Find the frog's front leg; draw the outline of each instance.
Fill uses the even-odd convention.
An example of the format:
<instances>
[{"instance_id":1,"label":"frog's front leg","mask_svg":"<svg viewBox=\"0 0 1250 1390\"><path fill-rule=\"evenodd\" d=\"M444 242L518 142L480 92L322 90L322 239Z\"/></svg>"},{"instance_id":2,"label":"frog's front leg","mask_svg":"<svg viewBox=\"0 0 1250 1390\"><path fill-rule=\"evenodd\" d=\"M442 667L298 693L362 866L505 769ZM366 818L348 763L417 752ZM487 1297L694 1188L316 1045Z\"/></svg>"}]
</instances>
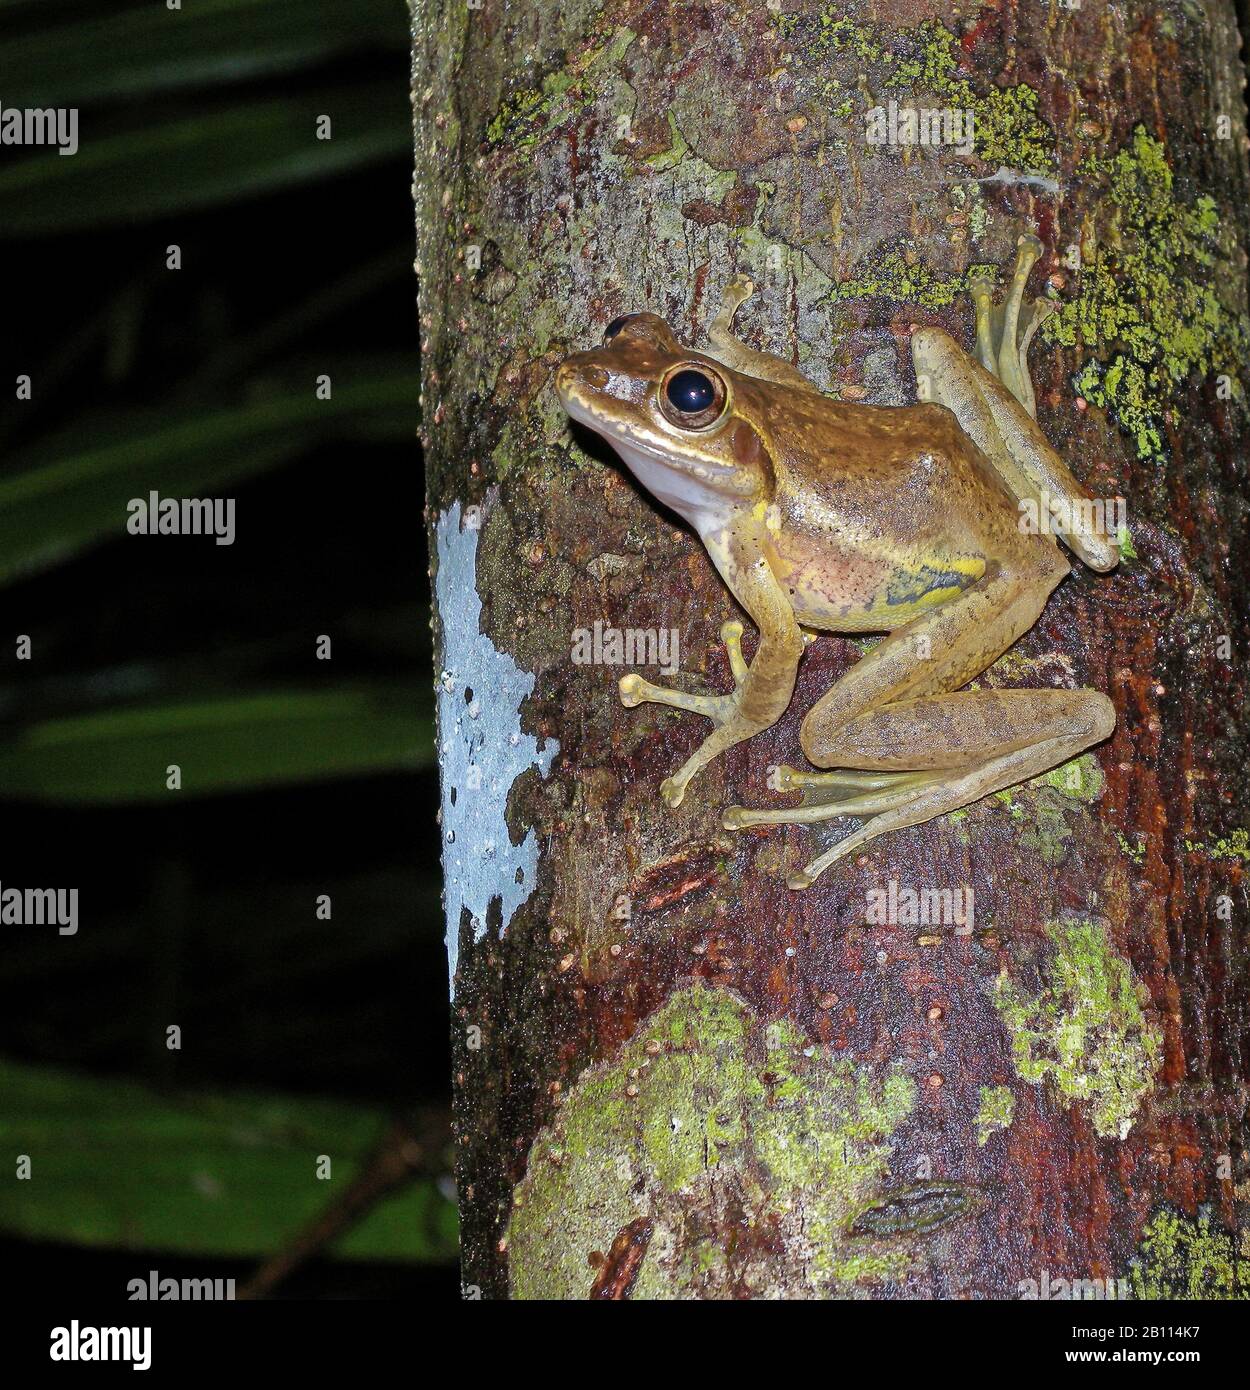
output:
<instances>
[{"instance_id":1,"label":"frog's front leg","mask_svg":"<svg viewBox=\"0 0 1250 1390\"><path fill-rule=\"evenodd\" d=\"M732 325L738 310L756 291L753 282L745 275L736 275L728 282L723 293L721 308L708 327L709 355L732 370L757 379L768 381L807 393L817 392L817 388L791 363L771 353L763 352L749 346L734 334Z\"/></svg>"},{"instance_id":2,"label":"frog's front leg","mask_svg":"<svg viewBox=\"0 0 1250 1390\"><path fill-rule=\"evenodd\" d=\"M770 568L763 549L762 522L743 512L716 531L701 536L720 574L759 628L760 641L749 667L741 652L742 625L732 621L721 629L736 687L730 695L695 695L660 688L631 673L619 681L620 697L628 708L643 702L662 703L702 714L718 725L686 763L660 786L661 795L671 808L680 805L690 780L718 754L770 726L784 713L792 696L799 658L805 645L787 595Z\"/></svg>"}]
</instances>

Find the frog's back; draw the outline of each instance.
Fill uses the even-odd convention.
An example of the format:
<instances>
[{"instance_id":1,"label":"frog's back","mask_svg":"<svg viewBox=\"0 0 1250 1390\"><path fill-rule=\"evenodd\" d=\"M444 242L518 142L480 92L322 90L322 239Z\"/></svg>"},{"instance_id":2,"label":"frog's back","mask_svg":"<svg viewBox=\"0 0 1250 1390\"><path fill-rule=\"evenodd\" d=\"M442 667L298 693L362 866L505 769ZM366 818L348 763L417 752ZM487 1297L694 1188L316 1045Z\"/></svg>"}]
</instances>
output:
<instances>
[{"instance_id":1,"label":"frog's back","mask_svg":"<svg viewBox=\"0 0 1250 1390\"><path fill-rule=\"evenodd\" d=\"M801 624L846 632L890 631L954 596L980 578L991 561L1009 555L1028 540L1019 530L1017 505L983 455L961 429L952 413L942 406L882 407L849 404L793 393L786 418L769 421L776 452L774 460L776 510L771 561L787 587Z\"/></svg>"}]
</instances>

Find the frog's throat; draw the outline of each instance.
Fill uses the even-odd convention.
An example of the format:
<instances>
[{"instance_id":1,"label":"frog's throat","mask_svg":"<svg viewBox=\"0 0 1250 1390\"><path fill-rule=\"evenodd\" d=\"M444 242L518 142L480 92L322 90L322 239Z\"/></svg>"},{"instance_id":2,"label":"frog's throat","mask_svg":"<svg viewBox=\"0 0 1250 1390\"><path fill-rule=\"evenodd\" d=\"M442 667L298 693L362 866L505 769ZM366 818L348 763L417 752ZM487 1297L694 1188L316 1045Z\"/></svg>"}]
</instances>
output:
<instances>
[{"instance_id":1,"label":"frog's throat","mask_svg":"<svg viewBox=\"0 0 1250 1390\"><path fill-rule=\"evenodd\" d=\"M741 475L731 468L719 468L684 459L675 464L671 456L646 448L633 439L628 441L608 435L608 439L638 482L654 497L680 515L701 534L709 527L719 527L729 513L749 499Z\"/></svg>"}]
</instances>

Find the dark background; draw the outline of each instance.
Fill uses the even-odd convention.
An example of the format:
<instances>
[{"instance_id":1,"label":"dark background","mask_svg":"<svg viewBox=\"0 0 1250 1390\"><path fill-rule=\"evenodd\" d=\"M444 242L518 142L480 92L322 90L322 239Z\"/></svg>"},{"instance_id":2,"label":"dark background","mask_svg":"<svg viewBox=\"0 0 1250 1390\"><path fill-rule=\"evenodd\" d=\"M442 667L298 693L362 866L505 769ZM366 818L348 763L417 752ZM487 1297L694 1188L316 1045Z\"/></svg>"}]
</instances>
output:
<instances>
[{"instance_id":1,"label":"dark background","mask_svg":"<svg viewBox=\"0 0 1250 1390\"><path fill-rule=\"evenodd\" d=\"M0 927L0 1247L33 1284L123 1297L127 1279L146 1274L243 1277L342 1192L389 1118L421 1108L428 1170L372 1213L347 1252L337 1245L282 1287L287 1295L393 1297L418 1289L455 1294L454 1225L439 1125L447 1083L447 981L439 897L427 565L422 508L406 14L403 0L188 0L181 14L163 5L0 1L0 100L6 106L78 106L80 153L0 147L0 228L5 270L0 372L0 884L79 888L80 932L62 939L51 926ZM234 497L237 540L126 534L127 501L152 489L173 497ZM281 1114L258 1138L231 1109L260 1099ZM240 426L249 410L277 402L289 414L276 425ZM313 381L329 373L336 404L317 410ZM301 1107L312 1097L344 1102L332 1119ZM32 1154L33 1182L12 1181L15 1154ZM334 1181L313 1182L313 1160L332 1154ZM17 374L33 376L33 400L13 399ZM183 766L183 790L164 789L169 762ZM320 113L333 119L333 141L313 138ZM32 660L14 659L17 634L31 636ZM318 635L332 637L333 660L314 659ZM182 1027L182 1050L166 1049L167 1024ZM333 899L331 922L314 916L321 893ZM177 243L183 269L166 269L166 246Z\"/></svg>"}]
</instances>

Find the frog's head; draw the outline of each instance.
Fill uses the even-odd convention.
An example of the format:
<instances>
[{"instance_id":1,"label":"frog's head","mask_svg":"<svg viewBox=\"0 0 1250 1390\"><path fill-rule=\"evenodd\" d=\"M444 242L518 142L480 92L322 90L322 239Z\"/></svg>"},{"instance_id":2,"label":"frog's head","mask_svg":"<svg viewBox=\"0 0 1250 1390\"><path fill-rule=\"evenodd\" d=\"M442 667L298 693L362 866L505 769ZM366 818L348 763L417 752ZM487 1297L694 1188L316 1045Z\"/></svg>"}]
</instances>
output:
<instances>
[{"instance_id":1,"label":"frog's head","mask_svg":"<svg viewBox=\"0 0 1250 1390\"><path fill-rule=\"evenodd\" d=\"M711 358L682 347L663 318L646 312L616 318L607 328L602 347L570 355L558 367L554 383L567 414L603 437L620 455L641 483L655 496L700 528L734 505L759 497L764 486L767 461L756 430L739 414L744 381Z\"/></svg>"}]
</instances>

